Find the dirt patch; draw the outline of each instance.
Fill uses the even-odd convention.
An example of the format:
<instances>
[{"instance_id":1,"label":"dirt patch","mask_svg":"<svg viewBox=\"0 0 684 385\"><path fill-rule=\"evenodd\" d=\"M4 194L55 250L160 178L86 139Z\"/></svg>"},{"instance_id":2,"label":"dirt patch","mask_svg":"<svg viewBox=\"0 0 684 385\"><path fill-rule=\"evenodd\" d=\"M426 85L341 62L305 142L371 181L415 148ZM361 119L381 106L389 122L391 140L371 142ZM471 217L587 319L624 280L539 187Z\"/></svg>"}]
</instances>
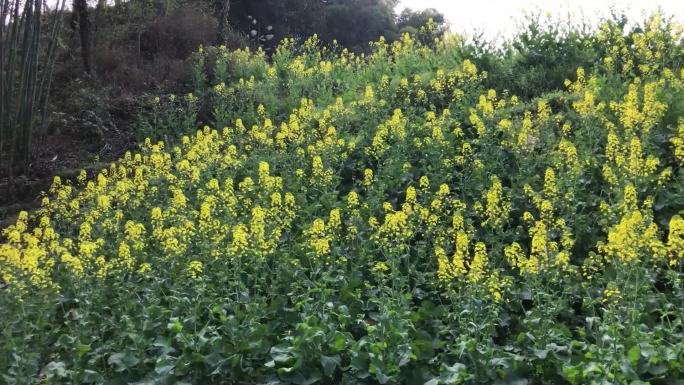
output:
<instances>
[{"instance_id":1,"label":"dirt patch","mask_svg":"<svg viewBox=\"0 0 684 385\"><path fill-rule=\"evenodd\" d=\"M60 176L63 180L76 178L82 169L87 170L89 174L93 174L113 161L121 157L132 145L130 138L130 125L133 119L132 111L136 111L133 100L121 100L114 102L106 109L99 111L86 110L73 114L54 112L50 114L49 121L45 134L35 137L31 157L32 161L27 174L9 178L4 170L0 174L0 229L13 223L20 211L32 211L39 207L43 193L49 189L55 176Z\"/></svg>"}]
</instances>

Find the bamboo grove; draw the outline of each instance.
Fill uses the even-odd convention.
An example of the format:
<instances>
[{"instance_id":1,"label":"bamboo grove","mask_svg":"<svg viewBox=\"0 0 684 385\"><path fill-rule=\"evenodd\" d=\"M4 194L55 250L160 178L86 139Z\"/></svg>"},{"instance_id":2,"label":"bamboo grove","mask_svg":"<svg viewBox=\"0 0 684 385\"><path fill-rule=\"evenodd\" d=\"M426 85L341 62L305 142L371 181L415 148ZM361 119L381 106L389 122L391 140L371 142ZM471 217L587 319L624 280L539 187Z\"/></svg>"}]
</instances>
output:
<instances>
[{"instance_id":1,"label":"bamboo grove","mask_svg":"<svg viewBox=\"0 0 684 385\"><path fill-rule=\"evenodd\" d=\"M65 4L66 0L57 1L54 10L49 10L42 0L1 0L0 5L0 162L4 167L7 175L13 175L14 171L25 172L30 161L31 139L35 130L36 122L44 121L46 112L54 62Z\"/></svg>"}]
</instances>

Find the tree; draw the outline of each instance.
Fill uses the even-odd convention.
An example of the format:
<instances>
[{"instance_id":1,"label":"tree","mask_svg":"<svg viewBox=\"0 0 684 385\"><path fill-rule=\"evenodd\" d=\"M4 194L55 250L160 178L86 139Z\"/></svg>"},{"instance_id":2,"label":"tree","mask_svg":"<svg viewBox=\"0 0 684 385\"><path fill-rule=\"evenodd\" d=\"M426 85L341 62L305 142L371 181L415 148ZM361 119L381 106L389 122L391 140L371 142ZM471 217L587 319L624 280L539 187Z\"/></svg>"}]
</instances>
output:
<instances>
[{"instance_id":1,"label":"tree","mask_svg":"<svg viewBox=\"0 0 684 385\"><path fill-rule=\"evenodd\" d=\"M216 16L218 20L218 30L219 32L218 41L223 44L227 44L229 39L230 31L230 24L229 20L230 12L230 0L215 0Z\"/></svg>"},{"instance_id":2,"label":"tree","mask_svg":"<svg viewBox=\"0 0 684 385\"><path fill-rule=\"evenodd\" d=\"M231 7L230 21L243 33L249 33L254 18L263 25L271 25L278 38L290 36L300 39L304 39L316 33L323 40L329 42L335 39L339 41L341 45L358 50L366 49L369 41L376 40L382 35L391 40L396 36L397 29L394 9L397 4L397 0L233 0ZM273 43L278 42L275 38ZM248 19L251 15L253 19Z\"/></svg>"},{"instance_id":3,"label":"tree","mask_svg":"<svg viewBox=\"0 0 684 385\"><path fill-rule=\"evenodd\" d=\"M413 10L409 8L405 8L398 17L397 26L401 33L406 32L414 32L420 30L420 28L424 26L431 20L435 25L437 27L435 33L441 35L446 31L447 26L445 16L440 12L434 8L430 8L422 10Z\"/></svg>"},{"instance_id":4,"label":"tree","mask_svg":"<svg viewBox=\"0 0 684 385\"><path fill-rule=\"evenodd\" d=\"M331 4L327 8L326 26L321 33L325 40L337 39L341 45L357 50L366 49L368 42L376 40L382 35L389 40L393 40L396 36L397 32L394 9L397 1L369 0L350 0ZM349 26L358 26L353 29Z\"/></svg>"},{"instance_id":5,"label":"tree","mask_svg":"<svg viewBox=\"0 0 684 385\"><path fill-rule=\"evenodd\" d=\"M73 11L76 18L79 31L81 46L82 63L86 74L91 72L90 58L91 56L90 47L90 24L88 10L87 0L73 0Z\"/></svg>"}]
</instances>

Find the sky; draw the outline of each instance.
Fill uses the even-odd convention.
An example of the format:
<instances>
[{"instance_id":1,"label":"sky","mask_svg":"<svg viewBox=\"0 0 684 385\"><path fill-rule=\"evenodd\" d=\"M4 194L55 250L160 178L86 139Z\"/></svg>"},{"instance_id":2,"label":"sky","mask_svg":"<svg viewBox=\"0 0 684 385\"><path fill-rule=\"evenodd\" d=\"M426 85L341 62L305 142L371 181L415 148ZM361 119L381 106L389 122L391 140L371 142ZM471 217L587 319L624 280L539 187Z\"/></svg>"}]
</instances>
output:
<instances>
[{"instance_id":1,"label":"sky","mask_svg":"<svg viewBox=\"0 0 684 385\"><path fill-rule=\"evenodd\" d=\"M514 32L525 11L539 10L544 17L548 14L555 20L567 20L569 14L574 18L579 18L592 22L598 22L602 16L609 16L611 7L625 12L631 20L642 20L644 12L648 14L660 9L667 15L675 16L680 22L684 20L684 0L634 0L628 1L584 0L436 0L400 0L399 11L407 6L413 9L434 8L445 14L453 32L466 33L470 34L475 30L483 32L486 38L508 37Z\"/></svg>"}]
</instances>

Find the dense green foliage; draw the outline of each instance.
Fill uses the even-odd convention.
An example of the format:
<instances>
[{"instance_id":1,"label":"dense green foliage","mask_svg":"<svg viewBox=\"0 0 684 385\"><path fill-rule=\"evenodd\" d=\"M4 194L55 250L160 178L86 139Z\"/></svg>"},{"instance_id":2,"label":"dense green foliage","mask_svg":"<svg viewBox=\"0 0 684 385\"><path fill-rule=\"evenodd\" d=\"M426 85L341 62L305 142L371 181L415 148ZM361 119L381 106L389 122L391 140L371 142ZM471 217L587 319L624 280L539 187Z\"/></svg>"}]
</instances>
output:
<instances>
[{"instance_id":1,"label":"dense green foliage","mask_svg":"<svg viewBox=\"0 0 684 385\"><path fill-rule=\"evenodd\" d=\"M264 25L271 25L276 38L273 44L277 44L282 38L291 37L303 40L316 33L322 41L330 43L336 39L342 46L355 51L366 51L368 47L367 43L383 36L390 41L396 40L407 26L417 30L427 22L431 16L442 27L445 23L444 16L435 10L423 11L413 11L406 9L398 18L395 14L397 0L289 0L285 1L275 0L234 0L231 6L231 20L238 30L249 32L253 27L253 21L245 16L251 16Z\"/></svg>"},{"instance_id":2,"label":"dense green foliage","mask_svg":"<svg viewBox=\"0 0 684 385\"><path fill-rule=\"evenodd\" d=\"M376 41L369 55L359 55L313 38L303 44L287 39L269 58L264 52L203 46L194 56L192 95L154 99L138 125L141 133L152 138L89 181L85 172L75 182L56 179L39 212L21 215L17 224L4 230L0 253L0 308L5 323L0 335L0 381L9 384L47 383L158 384L681 384L684 377L684 218L684 45L681 28L656 14L630 31L621 22L607 22L591 33L529 28L508 49L490 50L451 36L435 42L433 26L391 43ZM195 133L197 120L207 124Z\"/></svg>"}]
</instances>

